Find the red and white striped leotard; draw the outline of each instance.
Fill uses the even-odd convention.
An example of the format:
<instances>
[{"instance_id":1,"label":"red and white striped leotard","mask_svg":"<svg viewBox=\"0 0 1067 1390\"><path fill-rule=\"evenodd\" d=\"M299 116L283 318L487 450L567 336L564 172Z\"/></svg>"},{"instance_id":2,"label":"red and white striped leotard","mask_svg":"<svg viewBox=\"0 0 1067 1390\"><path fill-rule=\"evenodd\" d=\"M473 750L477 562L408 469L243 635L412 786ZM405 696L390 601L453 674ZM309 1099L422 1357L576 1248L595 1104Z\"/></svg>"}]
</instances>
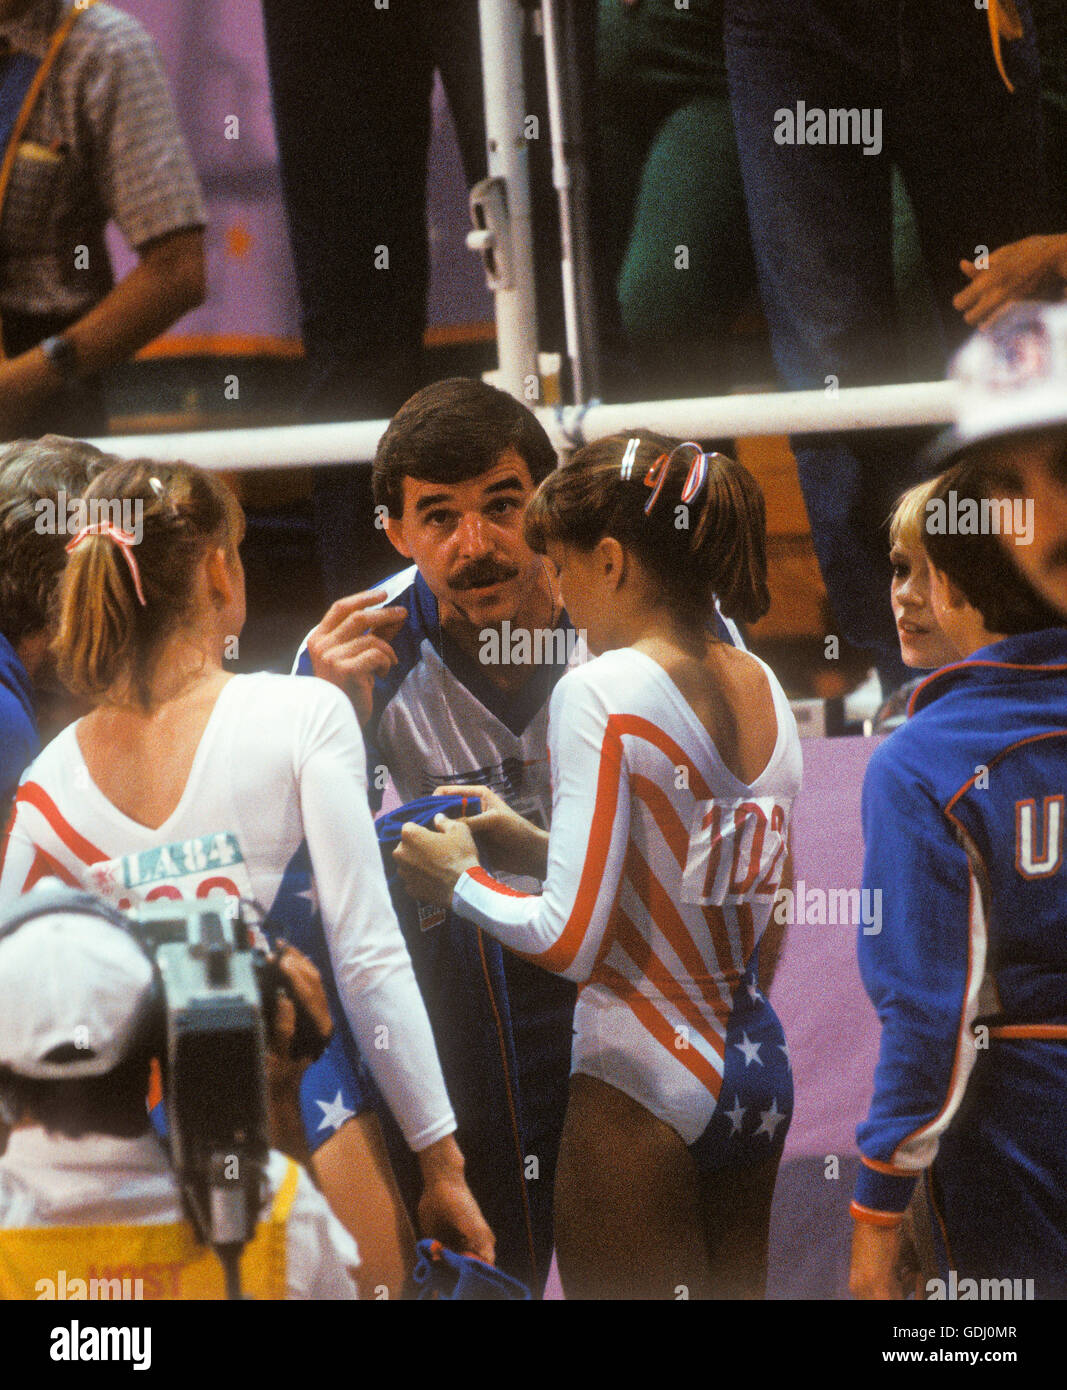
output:
<instances>
[{"instance_id":1,"label":"red and white striped leotard","mask_svg":"<svg viewBox=\"0 0 1067 1390\"><path fill-rule=\"evenodd\" d=\"M757 999L771 1012L748 970L772 909L785 858L790 806L800 787L801 755L795 721L779 682L761 661L775 704L779 732L770 761L750 786L727 770L708 733L665 670L643 652L623 647L565 674L553 693L548 724L553 800L547 876L541 896L518 894L479 869L463 873L455 889L452 910L488 930L509 948L582 985L576 1012L572 1070L600 1078L627 1093L693 1144L709 1128L729 1065L727 1097L743 1110L744 1075L760 1071L762 1057L728 1058L727 1048L745 1051L731 1031L731 1017Z\"/></svg>"}]
</instances>

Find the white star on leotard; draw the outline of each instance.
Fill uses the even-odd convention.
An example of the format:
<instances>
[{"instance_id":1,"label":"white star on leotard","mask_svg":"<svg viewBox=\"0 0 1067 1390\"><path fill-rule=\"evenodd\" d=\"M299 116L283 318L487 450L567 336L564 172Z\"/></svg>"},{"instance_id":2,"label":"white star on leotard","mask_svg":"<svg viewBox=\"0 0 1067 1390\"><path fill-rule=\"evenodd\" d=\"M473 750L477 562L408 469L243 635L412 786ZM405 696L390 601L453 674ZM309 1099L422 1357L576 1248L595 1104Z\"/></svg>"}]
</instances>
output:
<instances>
[{"instance_id":1,"label":"white star on leotard","mask_svg":"<svg viewBox=\"0 0 1067 1390\"><path fill-rule=\"evenodd\" d=\"M751 1042L747 1036L747 1032L743 1032L743 1042L732 1044L744 1052L746 1069L753 1061L762 1066L763 1064L759 1056L760 1048L762 1044L758 1042Z\"/></svg>"},{"instance_id":2,"label":"white star on leotard","mask_svg":"<svg viewBox=\"0 0 1067 1390\"><path fill-rule=\"evenodd\" d=\"M740 1107L739 1098L735 1094L735 1103L733 1111L725 1111L724 1113L731 1122L731 1136L742 1133L742 1122L747 1109Z\"/></svg>"},{"instance_id":3,"label":"white star on leotard","mask_svg":"<svg viewBox=\"0 0 1067 1390\"><path fill-rule=\"evenodd\" d=\"M295 894L296 897L305 901L309 904L313 911L317 913L319 909L319 904L317 894L314 883L311 883L306 889L302 890Z\"/></svg>"},{"instance_id":4,"label":"white star on leotard","mask_svg":"<svg viewBox=\"0 0 1067 1390\"><path fill-rule=\"evenodd\" d=\"M784 1113L778 1112L776 1098L772 1098L772 1108L767 1111L760 1112L761 1123L755 1134L767 1134L769 1141L773 1141L775 1130L780 1123L787 1118Z\"/></svg>"},{"instance_id":5,"label":"white star on leotard","mask_svg":"<svg viewBox=\"0 0 1067 1390\"><path fill-rule=\"evenodd\" d=\"M319 1100L314 1101L323 1110L323 1118L318 1126L318 1130L329 1128L336 1132L348 1119L353 1117L355 1112L347 1108L344 1104L340 1090L338 1089L335 1099L329 1103Z\"/></svg>"},{"instance_id":6,"label":"white star on leotard","mask_svg":"<svg viewBox=\"0 0 1067 1390\"><path fill-rule=\"evenodd\" d=\"M751 1000L756 1003L764 998L755 980L751 980L746 986Z\"/></svg>"}]
</instances>

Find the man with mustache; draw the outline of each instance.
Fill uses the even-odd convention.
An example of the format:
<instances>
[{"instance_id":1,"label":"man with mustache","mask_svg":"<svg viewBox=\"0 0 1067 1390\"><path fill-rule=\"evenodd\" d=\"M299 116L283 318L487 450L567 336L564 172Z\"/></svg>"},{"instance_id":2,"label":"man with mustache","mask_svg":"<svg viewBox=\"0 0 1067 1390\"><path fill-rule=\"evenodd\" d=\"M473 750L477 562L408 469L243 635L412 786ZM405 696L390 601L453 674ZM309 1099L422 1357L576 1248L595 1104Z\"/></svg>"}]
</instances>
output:
<instances>
[{"instance_id":1,"label":"man with mustache","mask_svg":"<svg viewBox=\"0 0 1067 1390\"><path fill-rule=\"evenodd\" d=\"M477 380L455 378L422 389L402 406L380 442L372 474L377 521L408 565L376 589L335 602L297 657L296 670L326 678L349 693L364 729L371 794L379 803L388 777L404 803L447 784L488 786L524 815L547 827L551 807L547 752L547 704L574 642L541 642L531 655L553 659L532 664L486 661L482 634L495 629L572 633L545 562L524 544L522 526L526 501L558 462L552 444L532 413L510 396ZM445 913L402 912L398 905L456 1113L469 1181L496 1236L498 1265L539 1292L551 1257L551 1208L555 1163L568 1089L575 987L503 951L491 938L454 928ZM356 1078L347 1106L364 1108L375 1100ZM393 1160L404 1184L404 1156L394 1145ZM514 886L536 891L536 881L522 879Z\"/></svg>"}]
</instances>

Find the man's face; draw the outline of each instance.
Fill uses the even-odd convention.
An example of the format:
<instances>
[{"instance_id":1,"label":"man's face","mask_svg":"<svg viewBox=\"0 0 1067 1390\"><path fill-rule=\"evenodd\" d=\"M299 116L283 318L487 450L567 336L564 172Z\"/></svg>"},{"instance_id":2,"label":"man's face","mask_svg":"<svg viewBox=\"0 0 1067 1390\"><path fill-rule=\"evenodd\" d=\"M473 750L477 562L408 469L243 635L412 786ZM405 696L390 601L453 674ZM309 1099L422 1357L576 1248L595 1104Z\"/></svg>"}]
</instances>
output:
<instances>
[{"instance_id":1,"label":"man's face","mask_svg":"<svg viewBox=\"0 0 1067 1390\"><path fill-rule=\"evenodd\" d=\"M440 604L443 623L456 614L476 629L498 626L505 620L514 620L543 572L540 559L523 541L524 509L535 488L526 463L513 447L504 451L487 471L470 480L449 485L404 477L402 517L386 519L386 533L399 552L415 563Z\"/></svg>"},{"instance_id":2,"label":"man's face","mask_svg":"<svg viewBox=\"0 0 1067 1390\"><path fill-rule=\"evenodd\" d=\"M1010 535L1003 536L1001 542L1031 585L1063 614L1067 616L1067 430L1002 443L990 450L987 459L991 479L990 494L995 500L1020 498L1033 500L1033 537L1030 545L1018 545Z\"/></svg>"}]
</instances>

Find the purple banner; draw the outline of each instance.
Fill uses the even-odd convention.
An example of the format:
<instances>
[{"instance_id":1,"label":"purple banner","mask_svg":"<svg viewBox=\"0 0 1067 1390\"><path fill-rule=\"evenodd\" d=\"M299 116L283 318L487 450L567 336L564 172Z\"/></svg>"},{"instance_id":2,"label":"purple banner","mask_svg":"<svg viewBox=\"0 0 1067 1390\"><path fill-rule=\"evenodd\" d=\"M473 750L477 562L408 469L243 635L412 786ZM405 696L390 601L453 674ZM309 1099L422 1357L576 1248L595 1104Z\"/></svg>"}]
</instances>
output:
<instances>
[{"instance_id":1,"label":"purple banner","mask_svg":"<svg viewBox=\"0 0 1067 1390\"><path fill-rule=\"evenodd\" d=\"M796 921L786 927L785 944L773 988L773 1001L785 1029L794 1069L797 1110L786 1141L786 1156L856 1153L855 1126L865 1115L870 1098L879 1036L877 1018L859 979L856 948L857 924L812 921L832 914L840 899L829 896L860 888L863 856L860 811L862 783L869 759L880 740L857 738L803 740L804 786L795 811L793 838L795 889L792 911Z\"/></svg>"}]
</instances>

